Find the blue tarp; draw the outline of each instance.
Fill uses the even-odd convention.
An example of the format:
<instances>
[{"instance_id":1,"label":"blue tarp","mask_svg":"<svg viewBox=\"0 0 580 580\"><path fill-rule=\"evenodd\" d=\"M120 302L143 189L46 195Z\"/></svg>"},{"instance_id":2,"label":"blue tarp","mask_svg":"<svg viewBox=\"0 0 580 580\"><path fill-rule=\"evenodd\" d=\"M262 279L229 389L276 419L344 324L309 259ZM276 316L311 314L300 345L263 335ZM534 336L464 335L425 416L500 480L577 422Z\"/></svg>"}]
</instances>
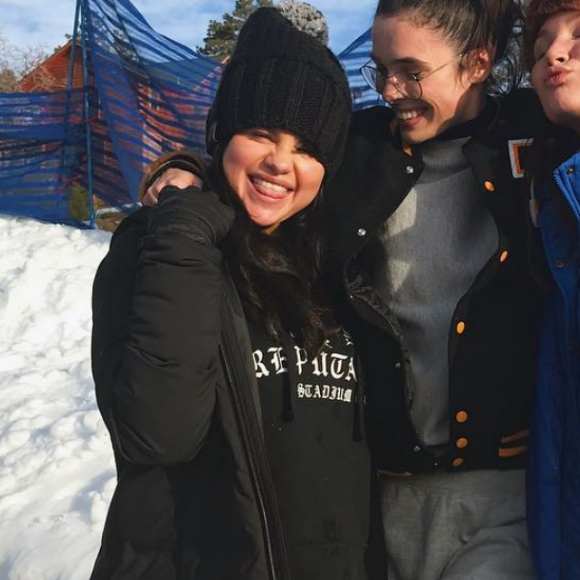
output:
<instances>
[{"instance_id":1,"label":"blue tarp","mask_svg":"<svg viewBox=\"0 0 580 580\"><path fill-rule=\"evenodd\" d=\"M0 212L31 217L49 221L81 224L89 215L83 215L82 197L88 198L87 150L91 149L93 191L100 201L117 208L137 202L139 181L146 166L164 152L185 147L204 151L204 120L216 91L221 69L220 64L191 50L153 30L128 0L82 0L83 24L81 34L85 35L87 75L87 88L42 94L0 94Z\"/></svg>"},{"instance_id":2,"label":"blue tarp","mask_svg":"<svg viewBox=\"0 0 580 580\"><path fill-rule=\"evenodd\" d=\"M369 87L364 80L359 69L370 59L371 49L371 30L369 29L360 36L343 51L337 56L346 72L352 95L354 111L378 105L385 105L385 103L377 92Z\"/></svg>"},{"instance_id":3,"label":"blue tarp","mask_svg":"<svg viewBox=\"0 0 580 580\"><path fill-rule=\"evenodd\" d=\"M84 165L84 152L83 91L76 90L68 92L36 94L0 94L0 211L10 214L34 217L50 221L69 221L68 197L60 192L68 191L68 186Z\"/></svg>"}]
</instances>

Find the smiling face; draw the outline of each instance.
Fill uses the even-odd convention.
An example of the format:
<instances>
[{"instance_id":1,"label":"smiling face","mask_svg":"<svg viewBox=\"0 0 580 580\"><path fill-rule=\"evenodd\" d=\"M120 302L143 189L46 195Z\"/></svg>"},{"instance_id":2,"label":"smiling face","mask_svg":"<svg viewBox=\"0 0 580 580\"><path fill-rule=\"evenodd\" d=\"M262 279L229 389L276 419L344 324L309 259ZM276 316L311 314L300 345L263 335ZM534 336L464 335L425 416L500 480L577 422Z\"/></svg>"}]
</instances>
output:
<instances>
[{"instance_id":1,"label":"smiling face","mask_svg":"<svg viewBox=\"0 0 580 580\"><path fill-rule=\"evenodd\" d=\"M377 17L373 23L372 34L373 47L372 58L383 73L390 75L402 71L422 77L428 75L421 81L422 95L420 99L411 99L402 94L391 81L387 83L382 95L395 111L403 140L409 144L417 144L437 136L452 126L473 119L479 114L484 102L484 82L490 72L489 56L485 50L476 60L466 57L462 59L470 64L466 68L461 67L458 47L442 39L437 32L425 26L418 25L403 14L398 16Z\"/></svg>"},{"instance_id":2,"label":"smiling face","mask_svg":"<svg viewBox=\"0 0 580 580\"><path fill-rule=\"evenodd\" d=\"M277 130L255 128L234 135L224 151L223 168L226 179L241 201L250 217L255 223L271 232L282 222L291 217L309 205L316 197L321 187L325 169L319 161L303 150L299 139L291 133Z\"/></svg>"},{"instance_id":3,"label":"smiling face","mask_svg":"<svg viewBox=\"0 0 580 580\"><path fill-rule=\"evenodd\" d=\"M531 73L532 82L538 94L544 109L549 119L556 124L569 127L580 134L580 11L567 11L558 13L548 18L539 31L538 36L534 44L534 63Z\"/></svg>"}]
</instances>

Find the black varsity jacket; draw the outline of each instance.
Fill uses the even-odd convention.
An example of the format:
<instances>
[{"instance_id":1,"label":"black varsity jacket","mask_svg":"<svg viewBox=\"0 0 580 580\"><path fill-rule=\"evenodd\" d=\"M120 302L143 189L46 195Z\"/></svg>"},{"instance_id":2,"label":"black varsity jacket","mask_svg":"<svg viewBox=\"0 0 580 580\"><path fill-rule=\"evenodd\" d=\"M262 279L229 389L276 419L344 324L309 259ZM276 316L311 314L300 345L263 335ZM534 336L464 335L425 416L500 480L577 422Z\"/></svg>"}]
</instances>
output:
<instances>
[{"instance_id":1,"label":"black varsity jacket","mask_svg":"<svg viewBox=\"0 0 580 580\"><path fill-rule=\"evenodd\" d=\"M410 416L413 396L408 357L398 321L375 290L371 276L373 260L381 259L377 233L415 184L422 171L422 162L403 151L389 127L393 120L392 110L378 107L355 114L345 158L339 173L326 190L333 232L333 270L339 290L343 319L356 340L365 372L367 393L367 432L376 468L397 473L411 473L442 467L452 470L484 468L515 468L524 467L530 414L535 380L535 356L541 306L541 288L529 269L528 250L531 232L521 154L544 118L534 93L520 89L502 100L489 100L484 110L485 122L464 147L484 199L499 229L499 247L456 307L449 330L449 401L450 449L441 457L435 457L419 438Z\"/></svg>"}]
</instances>

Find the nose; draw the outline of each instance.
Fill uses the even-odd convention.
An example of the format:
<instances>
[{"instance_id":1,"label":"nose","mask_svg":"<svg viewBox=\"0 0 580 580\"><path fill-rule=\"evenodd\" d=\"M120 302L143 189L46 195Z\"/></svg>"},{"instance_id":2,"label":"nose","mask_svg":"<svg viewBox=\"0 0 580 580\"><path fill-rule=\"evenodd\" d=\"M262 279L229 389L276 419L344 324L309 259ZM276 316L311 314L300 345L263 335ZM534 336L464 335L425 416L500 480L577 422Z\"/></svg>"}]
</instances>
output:
<instances>
[{"instance_id":1,"label":"nose","mask_svg":"<svg viewBox=\"0 0 580 580\"><path fill-rule=\"evenodd\" d=\"M381 93L383 100L388 103L394 102L401 99L405 98L405 97L396 84L392 78L387 78L383 80L384 84L384 87Z\"/></svg>"},{"instance_id":2,"label":"nose","mask_svg":"<svg viewBox=\"0 0 580 580\"><path fill-rule=\"evenodd\" d=\"M567 47L565 42L561 40L556 40L552 42L546 51L546 60L548 63L548 65L561 64L565 63L568 59L568 52Z\"/></svg>"},{"instance_id":3,"label":"nose","mask_svg":"<svg viewBox=\"0 0 580 580\"><path fill-rule=\"evenodd\" d=\"M291 148L280 144L273 144L273 146L269 153L264 157L264 162L269 171L274 174L282 174L290 172L292 165L292 156L293 154Z\"/></svg>"}]
</instances>

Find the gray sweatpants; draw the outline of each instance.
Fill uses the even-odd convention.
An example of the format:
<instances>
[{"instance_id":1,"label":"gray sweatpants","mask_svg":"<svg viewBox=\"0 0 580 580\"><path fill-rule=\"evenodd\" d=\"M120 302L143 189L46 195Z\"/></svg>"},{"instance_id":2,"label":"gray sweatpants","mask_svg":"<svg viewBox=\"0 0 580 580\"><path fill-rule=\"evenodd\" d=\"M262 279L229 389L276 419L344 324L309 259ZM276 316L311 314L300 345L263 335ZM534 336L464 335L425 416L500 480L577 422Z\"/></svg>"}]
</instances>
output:
<instances>
[{"instance_id":1,"label":"gray sweatpants","mask_svg":"<svg viewBox=\"0 0 580 580\"><path fill-rule=\"evenodd\" d=\"M531 580L535 578L528 550L525 509L525 475L523 471L478 470L458 473L438 472L407 477L381 476L382 509L389 569L388 580Z\"/></svg>"}]
</instances>

